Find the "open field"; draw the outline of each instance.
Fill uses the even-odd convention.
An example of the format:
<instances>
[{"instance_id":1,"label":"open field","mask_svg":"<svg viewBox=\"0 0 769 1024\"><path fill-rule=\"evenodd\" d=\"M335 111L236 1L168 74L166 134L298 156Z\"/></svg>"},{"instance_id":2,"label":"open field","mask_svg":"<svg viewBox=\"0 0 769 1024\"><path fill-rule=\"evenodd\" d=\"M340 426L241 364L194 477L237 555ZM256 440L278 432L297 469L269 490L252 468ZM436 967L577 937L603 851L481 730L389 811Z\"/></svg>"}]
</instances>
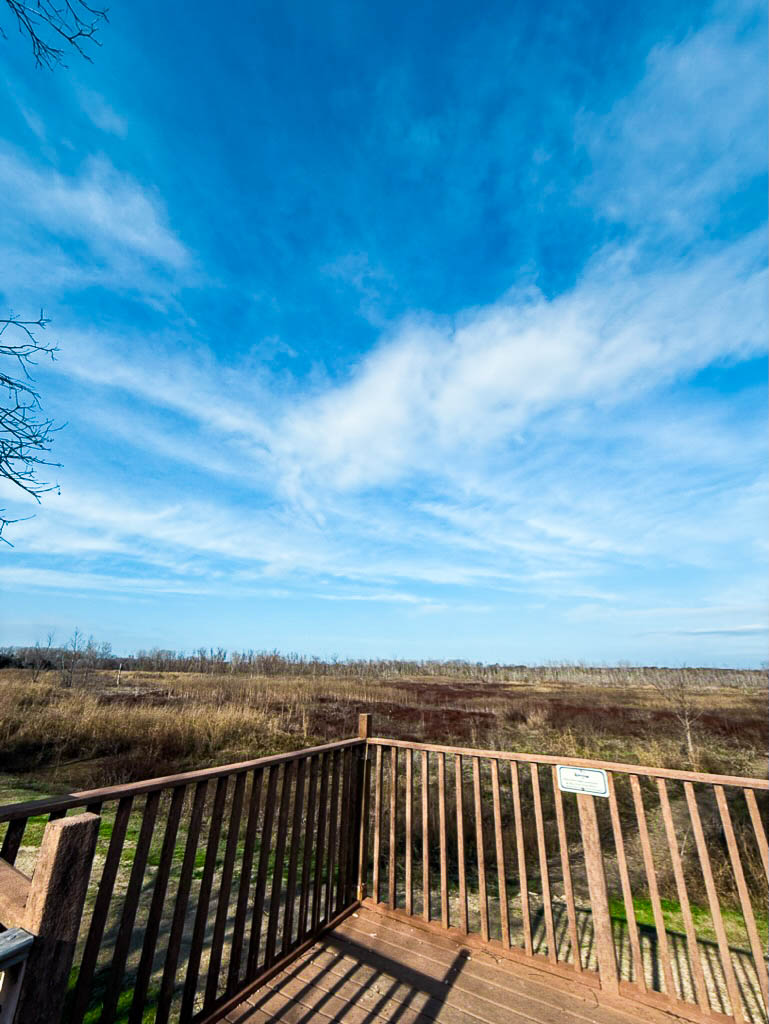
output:
<instances>
[{"instance_id":1,"label":"open field","mask_svg":"<svg viewBox=\"0 0 769 1024\"><path fill-rule=\"evenodd\" d=\"M747 775L766 775L768 736L766 672L696 669L587 668L580 666L516 667L388 663L293 663L286 660L251 667L211 662L201 671L94 668L66 680L65 669L0 668L0 772L47 792L109 784L264 755L354 734L359 711L374 713L376 734L416 740ZM688 752L679 712L671 693L683 681L692 719L692 752Z\"/></svg>"},{"instance_id":2,"label":"open field","mask_svg":"<svg viewBox=\"0 0 769 1024\"><path fill-rule=\"evenodd\" d=\"M358 713L373 713L376 733L408 740L615 761L763 777L767 770L766 676L758 672L548 666L534 669L501 666L295 663L273 659L257 664L208 663L161 668L103 664L0 668L0 804L252 758L356 734ZM726 854L706 813L714 872L736 970L743 971L748 941ZM650 788L646 795L652 846L658 866L662 911L671 947L683 949L682 919L674 879L665 867L665 839ZM640 925L645 972L655 973L658 956L641 852L631 826L626 835L635 914ZM540 874L532 818L530 771L521 767L530 902L535 941L544 942ZM692 843L681 849L704 963L711 959L716 937ZM740 844L761 942L766 944L765 880L751 840ZM577 907L584 935L586 963L593 956L592 923L579 843L571 851ZM606 860L613 923L619 947L625 949L627 926L614 857ZM126 890L139 834L141 808L131 816L117 875L116 894ZM165 836L156 829L148 852L148 880L139 900L141 918L147 913ZM47 817L30 819L17 864L30 872ZM103 864L115 824L115 805L104 805L96 866ZM558 935L565 930L564 903L557 884L559 861L556 853L549 863ZM104 963L95 977L90 1014L98 1015L110 952L105 946ZM682 829L686 814L679 783L668 784L675 821ZM174 847L171 884L177 881L186 839L183 822ZM447 804L449 851L456 849L454 792L449 785ZM623 820L631 821L633 809L626 783L617 781L617 795ZM141 949L141 929L132 940L126 985L128 993ZM747 837L750 826L740 800L731 806L738 835ZM692 744L689 750L676 694L686 694ZM511 895L509 906L514 940L519 941L521 906ZM453 852L449 858L449 899L452 907L459 898ZM485 818L491 807L488 769L481 770ZM478 916L477 879L470 878L469 916ZM553 820L552 796L545 785L542 797L546 821ZM723 983L706 972L713 999L722 997ZM603 807L598 821L610 849L610 827ZM203 867L202 845L194 868L194 885L199 885ZM493 872L487 883L492 906L499 906ZM567 805L567 829L576 835L573 807ZM119 918L109 917L107 943L112 942ZM168 794L162 796L159 819L168 816ZM216 873L222 871L224 843L216 854ZM244 837L238 836L235 862L240 863ZM487 839L493 835L493 821L485 822ZM88 898L89 913L96 895L93 885ZM438 820L438 806L431 806L431 820ZM492 911L492 931L500 926Z\"/></svg>"}]
</instances>

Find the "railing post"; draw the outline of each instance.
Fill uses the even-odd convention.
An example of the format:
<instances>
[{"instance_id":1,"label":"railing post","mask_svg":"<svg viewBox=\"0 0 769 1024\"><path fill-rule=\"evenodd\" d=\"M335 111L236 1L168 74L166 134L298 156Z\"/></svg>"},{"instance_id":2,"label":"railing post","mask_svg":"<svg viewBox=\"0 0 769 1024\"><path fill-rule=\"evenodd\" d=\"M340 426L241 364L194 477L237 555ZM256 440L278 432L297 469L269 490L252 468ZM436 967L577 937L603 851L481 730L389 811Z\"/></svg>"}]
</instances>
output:
<instances>
[{"instance_id":1,"label":"railing post","mask_svg":"<svg viewBox=\"0 0 769 1024\"><path fill-rule=\"evenodd\" d=\"M370 774L367 744L362 749L358 769L358 782L360 797L359 801L360 815L358 822L357 886L357 900L363 900L367 894L368 857L368 835ZM363 740L368 740L372 733L372 714L359 714L359 737Z\"/></svg>"},{"instance_id":2,"label":"railing post","mask_svg":"<svg viewBox=\"0 0 769 1024\"><path fill-rule=\"evenodd\" d=\"M618 992L618 977L602 851L595 805L595 799L592 795L581 793L576 796L578 808L591 906L593 926L601 987L612 992Z\"/></svg>"},{"instance_id":3,"label":"railing post","mask_svg":"<svg viewBox=\"0 0 769 1024\"><path fill-rule=\"evenodd\" d=\"M85 813L52 821L47 824L38 854L36 866L30 882L23 918L23 927L35 936L26 966L15 1020L20 1024L50 1024L59 1020L63 1007L101 819L97 814Z\"/></svg>"}]
</instances>

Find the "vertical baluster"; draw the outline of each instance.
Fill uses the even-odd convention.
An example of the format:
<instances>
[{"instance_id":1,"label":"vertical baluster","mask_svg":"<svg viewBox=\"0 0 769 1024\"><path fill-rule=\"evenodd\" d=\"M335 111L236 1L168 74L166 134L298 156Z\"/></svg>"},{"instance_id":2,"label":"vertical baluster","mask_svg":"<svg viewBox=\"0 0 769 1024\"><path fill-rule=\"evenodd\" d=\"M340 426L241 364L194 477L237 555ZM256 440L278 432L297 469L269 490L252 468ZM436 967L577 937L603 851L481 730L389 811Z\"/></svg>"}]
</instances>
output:
<instances>
[{"instance_id":1,"label":"vertical baluster","mask_svg":"<svg viewBox=\"0 0 769 1024\"><path fill-rule=\"evenodd\" d=\"M581 952L578 934L568 846L562 795L558 782L556 765L552 765L552 779L561 864L564 884L564 894L567 907L568 922L574 969L578 972L582 971Z\"/></svg>"},{"instance_id":2,"label":"vertical baluster","mask_svg":"<svg viewBox=\"0 0 769 1024\"><path fill-rule=\"evenodd\" d=\"M413 864L413 752L409 748L405 752L406 759L405 802L405 909L408 915L413 915L413 880L412 876Z\"/></svg>"},{"instance_id":3,"label":"vertical baluster","mask_svg":"<svg viewBox=\"0 0 769 1024\"><path fill-rule=\"evenodd\" d=\"M339 864L336 892L335 913L343 908L348 879L348 863L350 840L350 825L354 820L354 808L352 784L352 749L345 749L342 754L343 764L342 791L341 802L340 821Z\"/></svg>"},{"instance_id":4,"label":"vertical baluster","mask_svg":"<svg viewBox=\"0 0 769 1024\"><path fill-rule=\"evenodd\" d=\"M141 959L134 983L134 993L128 1020L130 1024L141 1024L144 1012L147 989L149 985L165 895L174 853L176 839L185 793L184 786L178 786L173 791L168 814L158 870L155 880L151 903L143 940Z\"/></svg>"},{"instance_id":5,"label":"vertical baluster","mask_svg":"<svg viewBox=\"0 0 769 1024\"><path fill-rule=\"evenodd\" d=\"M532 790L533 794L540 872L542 888L543 909L545 922L549 961L555 963L557 959L549 875L539 780L538 765L532 761L530 765Z\"/></svg>"},{"instance_id":6,"label":"vertical baluster","mask_svg":"<svg viewBox=\"0 0 769 1024\"><path fill-rule=\"evenodd\" d=\"M269 767L269 773L260 841L259 857L252 915L252 920L247 961L247 976L252 979L257 971L260 949L260 941L262 932L269 860L272 842L279 768L277 764Z\"/></svg>"},{"instance_id":7,"label":"vertical baluster","mask_svg":"<svg viewBox=\"0 0 769 1024\"><path fill-rule=\"evenodd\" d=\"M238 986L240 975L244 934L251 880L263 777L263 768L256 768L253 774L252 779L241 869L231 945L231 951L227 985L227 995L232 994Z\"/></svg>"},{"instance_id":8,"label":"vertical baluster","mask_svg":"<svg viewBox=\"0 0 769 1024\"><path fill-rule=\"evenodd\" d=\"M147 796L143 814L143 818L123 907L120 924L114 948L110 976L102 1007L101 1021L107 1024L113 1020L122 988L126 963L148 855L156 818L159 800L159 792L153 792Z\"/></svg>"},{"instance_id":9,"label":"vertical baluster","mask_svg":"<svg viewBox=\"0 0 769 1024\"><path fill-rule=\"evenodd\" d=\"M289 810L291 802L293 780L296 773L296 762L290 760L284 764L282 789L278 820L270 902L265 950L264 967L270 966L275 958L278 924L281 902L284 862Z\"/></svg>"},{"instance_id":10,"label":"vertical baluster","mask_svg":"<svg viewBox=\"0 0 769 1024\"><path fill-rule=\"evenodd\" d=\"M423 916L426 921L430 920L431 913L430 900L429 827L429 760L427 751L421 751L422 775L422 860L423 882Z\"/></svg>"},{"instance_id":11,"label":"vertical baluster","mask_svg":"<svg viewBox=\"0 0 769 1024\"><path fill-rule=\"evenodd\" d=\"M174 991L176 974L197 851L200 835L208 785L206 781L196 783L187 831L184 855L177 888L174 911L165 958L163 973L156 1009L155 1024L167 1024Z\"/></svg>"},{"instance_id":12,"label":"vertical baluster","mask_svg":"<svg viewBox=\"0 0 769 1024\"><path fill-rule=\"evenodd\" d=\"M533 950L530 915L528 885L520 791L519 771L517 762L511 761L511 784L513 800L516 836L516 844L524 940L524 947L527 954L532 955Z\"/></svg>"},{"instance_id":13,"label":"vertical baluster","mask_svg":"<svg viewBox=\"0 0 769 1024\"><path fill-rule=\"evenodd\" d=\"M374 902L378 904L380 900L380 878L381 834L383 771L383 761L382 748L379 744L376 748L375 779L374 820L373 849L373 876L372 885Z\"/></svg>"},{"instance_id":14,"label":"vertical baluster","mask_svg":"<svg viewBox=\"0 0 769 1024\"><path fill-rule=\"evenodd\" d=\"M692 973L697 1003L705 1014L710 1013L710 1005L707 993L696 933L690 907L687 888L665 780L658 777L657 782L664 825L676 883L679 903L683 917L687 941L688 957Z\"/></svg>"},{"instance_id":15,"label":"vertical baluster","mask_svg":"<svg viewBox=\"0 0 769 1024\"><path fill-rule=\"evenodd\" d=\"M448 879L447 850L446 794L445 761L445 752L440 752L438 756L438 783L439 805L439 835L440 857L441 903L441 920L444 928L449 928Z\"/></svg>"},{"instance_id":16,"label":"vertical baluster","mask_svg":"<svg viewBox=\"0 0 769 1024\"><path fill-rule=\"evenodd\" d=\"M307 920L310 907L309 902L313 847L315 840L314 832L318 782L319 761L317 755L311 758L310 767L308 801L302 868L302 878L298 925L298 940L301 941L305 936L307 929Z\"/></svg>"},{"instance_id":17,"label":"vertical baluster","mask_svg":"<svg viewBox=\"0 0 769 1024\"><path fill-rule=\"evenodd\" d=\"M481 934L484 941L489 941L489 921L485 861L482 808L480 776L480 759L475 755L472 759L473 771L475 819L476 823L476 841L479 887L479 903L481 922Z\"/></svg>"},{"instance_id":18,"label":"vertical baluster","mask_svg":"<svg viewBox=\"0 0 769 1024\"><path fill-rule=\"evenodd\" d=\"M655 870L639 779L637 775L630 775L630 783L638 825L644 863L657 936L659 957L662 962L666 993L672 1000L677 996L673 978L665 924L660 901Z\"/></svg>"},{"instance_id":19,"label":"vertical baluster","mask_svg":"<svg viewBox=\"0 0 769 1024\"><path fill-rule=\"evenodd\" d=\"M505 948L510 948L510 938L509 917L506 878L506 867L503 830L502 824L498 760L494 757L491 761L491 766L496 853L502 943Z\"/></svg>"},{"instance_id":20,"label":"vertical baluster","mask_svg":"<svg viewBox=\"0 0 769 1024\"><path fill-rule=\"evenodd\" d=\"M361 790L358 844L358 860L357 899L362 899L367 895L368 875L368 841L370 821L370 768L369 747L367 742L360 750L359 755L361 761L359 770L361 775ZM370 728L370 716L365 716L368 720L366 729Z\"/></svg>"},{"instance_id":21,"label":"vertical baluster","mask_svg":"<svg viewBox=\"0 0 769 1024\"><path fill-rule=\"evenodd\" d=\"M633 960L635 977L635 983L645 992L647 988L638 928L635 911L622 830L615 788L613 773L608 772L609 802L612 827L617 857L630 943Z\"/></svg>"},{"instance_id":22,"label":"vertical baluster","mask_svg":"<svg viewBox=\"0 0 769 1024\"><path fill-rule=\"evenodd\" d=\"M458 864L459 894L460 926L466 935L469 931L466 878L463 784L462 756L456 753L455 758L456 821L457 827L457 842Z\"/></svg>"},{"instance_id":23,"label":"vertical baluster","mask_svg":"<svg viewBox=\"0 0 769 1024\"><path fill-rule=\"evenodd\" d=\"M616 951L612 930L601 838L597 818L595 796L580 792L577 796L577 803L591 907L594 938L601 988L617 994L619 987L619 981L616 958Z\"/></svg>"},{"instance_id":24,"label":"vertical baluster","mask_svg":"<svg viewBox=\"0 0 769 1024\"><path fill-rule=\"evenodd\" d=\"M133 803L133 798L129 796L122 798L119 802L110 838L110 842L101 877L78 975L71 1014L72 1024L80 1024L86 1012L90 998L93 977L98 957L124 843Z\"/></svg>"},{"instance_id":25,"label":"vertical baluster","mask_svg":"<svg viewBox=\"0 0 769 1024\"><path fill-rule=\"evenodd\" d=\"M229 915L229 905L236 852L238 844L246 780L246 773L240 773L235 779L222 868L214 927L212 938L204 1001L204 1007L208 1010L216 999L225 937L225 929Z\"/></svg>"},{"instance_id":26,"label":"vertical baluster","mask_svg":"<svg viewBox=\"0 0 769 1024\"><path fill-rule=\"evenodd\" d=\"M396 862L397 844L398 772L398 747L392 747L390 753L390 801L388 882L388 905L390 909L394 909L396 905Z\"/></svg>"},{"instance_id":27,"label":"vertical baluster","mask_svg":"<svg viewBox=\"0 0 769 1024\"><path fill-rule=\"evenodd\" d=\"M767 969L761 944L745 879L739 851L723 786L717 784L714 788L720 816L724 830L731 863L738 892L742 912L764 1001L765 1006L769 1011L769 1006Z\"/></svg>"},{"instance_id":28,"label":"vertical baluster","mask_svg":"<svg viewBox=\"0 0 769 1024\"><path fill-rule=\"evenodd\" d=\"M757 804L755 794L752 789L744 789L744 793L764 869L769 882L769 845Z\"/></svg>"},{"instance_id":29,"label":"vertical baluster","mask_svg":"<svg viewBox=\"0 0 769 1024\"><path fill-rule=\"evenodd\" d=\"M182 1020L187 1020L192 1015L196 992L203 945L208 915L210 895L217 858L222 819L229 779L225 776L218 779L209 826L209 832L202 878L198 898L192 938L188 959L188 967L182 999L180 1015Z\"/></svg>"},{"instance_id":30,"label":"vertical baluster","mask_svg":"<svg viewBox=\"0 0 769 1024\"><path fill-rule=\"evenodd\" d=\"M27 819L21 818L9 822L0 852L0 858L13 866L15 863L27 824Z\"/></svg>"},{"instance_id":31,"label":"vertical baluster","mask_svg":"<svg viewBox=\"0 0 769 1024\"><path fill-rule=\"evenodd\" d=\"M325 918L326 922L330 921L333 901L332 897L334 886L335 872L337 864L338 824L338 804L340 777L340 751L334 750L332 757L332 780L329 817L329 835L326 875L325 904Z\"/></svg>"},{"instance_id":32,"label":"vertical baluster","mask_svg":"<svg viewBox=\"0 0 769 1024\"><path fill-rule=\"evenodd\" d=\"M719 952L733 1014L736 1021L743 1022L744 1016L741 997L737 983L728 942L723 923L718 895L715 887L709 855L697 804L694 788L691 782L685 781L684 787L689 813L704 879L711 915L716 933Z\"/></svg>"},{"instance_id":33,"label":"vertical baluster","mask_svg":"<svg viewBox=\"0 0 769 1024\"><path fill-rule=\"evenodd\" d=\"M282 943L282 953L286 956L292 943L293 924L295 911L295 907L298 861L302 832L302 821L304 806L304 788L307 763L306 758L301 758L297 766L293 814L292 821L288 872Z\"/></svg>"},{"instance_id":34,"label":"vertical baluster","mask_svg":"<svg viewBox=\"0 0 769 1024\"><path fill-rule=\"evenodd\" d=\"M331 755L327 752L322 755L321 774L321 781L318 808L318 834L315 858L315 867L313 883L313 893L311 931L314 933L318 928L320 920L324 856L324 848L327 828L328 810L328 792L329 770L331 762Z\"/></svg>"}]
</instances>

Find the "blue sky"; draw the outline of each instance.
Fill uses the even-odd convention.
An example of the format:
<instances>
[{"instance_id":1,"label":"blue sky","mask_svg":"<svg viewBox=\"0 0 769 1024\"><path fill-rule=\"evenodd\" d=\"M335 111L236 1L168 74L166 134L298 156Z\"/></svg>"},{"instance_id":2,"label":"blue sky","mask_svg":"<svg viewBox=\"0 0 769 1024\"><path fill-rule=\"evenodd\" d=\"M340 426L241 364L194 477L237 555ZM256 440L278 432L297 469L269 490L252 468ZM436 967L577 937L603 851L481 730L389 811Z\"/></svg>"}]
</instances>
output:
<instances>
[{"instance_id":1,"label":"blue sky","mask_svg":"<svg viewBox=\"0 0 769 1024\"><path fill-rule=\"evenodd\" d=\"M0 307L27 315L44 306L60 356L36 374L47 412L66 425L55 441L60 489L37 510L3 486L0 505L33 518L12 528L0 556L0 643L31 643L53 630L61 642L77 627L120 649L216 645L344 656L753 665L767 661L766 526L766 33L763 5L748 3L294 4L235 3L220 20L207 4L181 9L134 0L113 5L92 65L71 57L68 70L39 71L15 30L2 45L0 80Z\"/></svg>"}]
</instances>

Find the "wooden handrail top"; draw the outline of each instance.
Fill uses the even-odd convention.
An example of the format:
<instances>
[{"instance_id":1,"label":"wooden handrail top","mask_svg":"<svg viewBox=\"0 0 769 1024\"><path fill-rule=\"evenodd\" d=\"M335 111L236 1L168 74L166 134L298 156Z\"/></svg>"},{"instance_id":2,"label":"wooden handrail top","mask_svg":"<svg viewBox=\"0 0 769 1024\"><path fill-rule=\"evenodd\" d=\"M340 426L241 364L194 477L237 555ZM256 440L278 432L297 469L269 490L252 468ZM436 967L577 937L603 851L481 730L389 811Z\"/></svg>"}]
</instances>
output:
<instances>
[{"instance_id":1,"label":"wooden handrail top","mask_svg":"<svg viewBox=\"0 0 769 1024\"><path fill-rule=\"evenodd\" d=\"M408 741L379 737L372 737L367 740L370 745L467 756L499 760L552 765L565 764L588 768L597 768L627 774L728 786L735 786L748 789L769 790L769 780L747 777L722 775L627 764L579 758L449 746Z\"/></svg>"},{"instance_id":2,"label":"wooden handrail top","mask_svg":"<svg viewBox=\"0 0 769 1024\"><path fill-rule=\"evenodd\" d=\"M357 737L275 755L271 755L247 761L114 786L72 793L57 797L0 806L0 823L52 812L67 810L74 807L93 805L127 796L136 796L204 781L219 779L224 776L237 775L253 769L311 757L318 754L358 746L365 746L366 741Z\"/></svg>"}]
</instances>

